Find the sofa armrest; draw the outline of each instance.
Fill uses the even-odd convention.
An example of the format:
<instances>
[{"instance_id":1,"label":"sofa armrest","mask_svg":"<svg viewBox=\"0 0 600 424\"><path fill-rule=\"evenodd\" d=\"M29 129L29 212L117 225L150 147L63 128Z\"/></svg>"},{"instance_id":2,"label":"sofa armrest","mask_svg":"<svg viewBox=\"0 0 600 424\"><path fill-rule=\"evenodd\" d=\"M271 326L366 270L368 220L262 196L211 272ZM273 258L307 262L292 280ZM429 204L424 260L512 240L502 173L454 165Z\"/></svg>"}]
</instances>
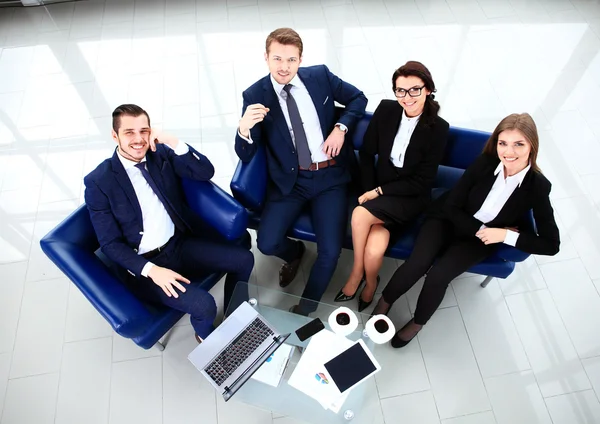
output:
<instances>
[{"instance_id":1,"label":"sofa armrest","mask_svg":"<svg viewBox=\"0 0 600 424\"><path fill-rule=\"evenodd\" d=\"M530 254L522 251L514 247L503 244L501 244L498 249L496 254L503 259L508 261L517 262L521 262L528 258ZM537 230L532 209L525 214L520 223L521 230L531 231L537 233Z\"/></svg>"},{"instance_id":2,"label":"sofa armrest","mask_svg":"<svg viewBox=\"0 0 600 424\"><path fill-rule=\"evenodd\" d=\"M507 261L514 262L521 262L528 258L531 255L529 254L509 245L501 244L496 251L496 255L501 258Z\"/></svg>"},{"instance_id":3,"label":"sofa armrest","mask_svg":"<svg viewBox=\"0 0 600 424\"><path fill-rule=\"evenodd\" d=\"M123 283L113 276L109 270L94 253L85 250L75 244L57 240L51 232L40 241L41 249L59 269L75 284L94 307L109 323L118 334L128 338L136 337L144 331L152 317L150 313L144 306L127 288Z\"/></svg>"},{"instance_id":4,"label":"sofa armrest","mask_svg":"<svg viewBox=\"0 0 600 424\"><path fill-rule=\"evenodd\" d=\"M248 219L247 213L243 206L225 191L210 181L196 181L187 179L183 179L183 186L188 204L201 219L215 229L228 240L235 240L239 238L244 234L247 227Z\"/></svg>"},{"instance_id":5,"label":"sofa armrest","mask_svg":"<svg viewBox=\"0 0 600 424\"><path fill-rule=\"evenodd\" d=\"M267 185L267 166L266 155L264 147L260 146L251 161L247 163L239 161L230 185L231 191L234 197L245 207L252 210L261 210L264 204Z\"/></svg>"}]
</instances>

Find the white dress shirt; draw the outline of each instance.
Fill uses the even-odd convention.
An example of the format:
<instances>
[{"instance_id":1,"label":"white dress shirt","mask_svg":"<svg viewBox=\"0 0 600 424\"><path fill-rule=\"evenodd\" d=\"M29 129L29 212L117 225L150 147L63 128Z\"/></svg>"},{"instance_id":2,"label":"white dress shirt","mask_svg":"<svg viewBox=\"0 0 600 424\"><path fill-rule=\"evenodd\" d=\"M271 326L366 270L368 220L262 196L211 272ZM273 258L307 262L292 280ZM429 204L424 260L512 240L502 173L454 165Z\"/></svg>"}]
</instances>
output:
<instances>
[{"instance_id":1,"label":"white dress shirt","mask_svg":"<svg viewBox=\"0 0 600 424\"><path fill-rule=\"evenodd\" d=\"M521 185L531 165L529 165L518 173L512 176L504 177L504 167L501 161L493 173L497 176L491 189L481 207L474 215L474 217L484 223L490 222L495 219L509 198L513 193L517 187ZM504 243L515 247L519 233L508 229ZM481 228L487 228L483 224Z\"/></svg>"},{"instance_id":2,"label":"white dress shirt","mask_svg":"<svg viewBox=\"0 0 600 424\"><path fill-rule=\"evenodd\" d=\"M137 162L132 161L122 156L117 149L119 159L123 165L132 184L142 212L143 224L142 238L137 253L140 255L153 250L166 244L174 234L175 226L164 206L144 177L141 170L136 167ZM174 151L177 155L183 155L188 153L189 149L186 143L180 141ZM146 277L153 264L149 261L142 270L141 274ZM144 157L141 162L145 164L146 158Z\"/></svg>"},{"instance_id":3,"label":"white dress shirt","mask_svg":"<svg viewBox=\"0 0 600 424\"><path fill-rule=\"evenodd\" d=\"M290 91L298 107L299 112L303 122L303 126L305 131L311 156L312 162L316 163L328 160L327 155L322 151L324 140L320 120L310 94L297 74L296 74L289 84L293 86ZM286 100L287 94L284 90L285 84L280 84L271 76L269 76L287 124L292 140L295 146L295 138L290 119ZM238 130L238 134L249 143L254 143L250 136L245 138ZM343 131L347 131L347 127L342 124L336 123Z\"/></svg>"},{"instance_id":4,"label":"white dress shirt","mask_svg":"<svg viewBox=\"0 0 600 424\"><path fill-rule=\"evenodd\" d=\"M406 151L413 133L419 121L421 114L415 117L408 117L403 110L403 116L397 133L394 139L393 146L390 155L390 159L394 165L399 168L403 167Z\"/></svg>"}]
</instances>

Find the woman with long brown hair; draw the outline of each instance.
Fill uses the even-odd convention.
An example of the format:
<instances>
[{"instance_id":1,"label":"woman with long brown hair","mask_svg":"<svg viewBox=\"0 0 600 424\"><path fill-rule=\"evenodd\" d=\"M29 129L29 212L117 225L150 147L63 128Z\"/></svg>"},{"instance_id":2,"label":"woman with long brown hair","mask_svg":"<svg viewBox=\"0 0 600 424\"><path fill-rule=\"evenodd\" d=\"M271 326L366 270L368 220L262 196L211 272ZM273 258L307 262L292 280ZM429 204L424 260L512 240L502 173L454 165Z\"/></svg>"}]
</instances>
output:
<instances>
[{"instance_id":1,"label":"woman with long brown hair","mask_svg":"<svg viewBox=\"0 0 600 424\"><path fill-rule=\"evenodd\" d=\"M450 125L437 114L441 106L434 100L435 84L429 71L421 62L409 61L392 74L392 87L397 100L383 100L374 113L364 137L360 152L361 176L364 193L358 198L359 205L354 209L351 220L354 256L353 269L344 287L335 298L336 303L354 299L362 283L366 282L366 286L359 295L358 310L362 311L371 304L378 282L378 275L387 246L395 242L407 223L416 218L429 204L438 166L442 158ZM377 165L375 158L378 154Z\"/></svg>"},{"instance_id":2,"label":"woman with long brown hair","mask_svg":"<svg viewBox=\"0 0 600 424\"><path fill-rule=\"evenodd\" d=\"M421 277L427 273L413 318L392 338L392 346L398 348L409 343L438 308L449 284L453 279L493 253L499 243L504 243L530 254L554 255L559 251L560 239L549 197L551 184L541 172L536 161L539 148L539 140L536 125L528 113L509 115L500 122L488 140L481 155L465 172L454 188L432 204L431 210L417 237L413 251L407 261L398 268L383 292L372 314L387 314L395 301L412 287ZM536 227L536 231L521 223L532 209Z\"/></svg>"}]
</instances>

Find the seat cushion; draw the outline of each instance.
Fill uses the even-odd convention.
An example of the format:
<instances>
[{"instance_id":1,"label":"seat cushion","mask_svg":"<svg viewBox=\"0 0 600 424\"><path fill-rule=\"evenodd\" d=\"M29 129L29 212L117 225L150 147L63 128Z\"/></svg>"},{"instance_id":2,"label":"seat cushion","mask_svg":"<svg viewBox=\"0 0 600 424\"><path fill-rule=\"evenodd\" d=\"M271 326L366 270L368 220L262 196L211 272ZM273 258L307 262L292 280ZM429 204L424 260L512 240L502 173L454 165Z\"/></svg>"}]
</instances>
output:
<instances>
[{"instance_id":1,"label":"seat cushion","mask_svg":"<svg viewBox=\"0 0 600 424\"><path fill-rule=\"evenodd\" d=\"M514 263L506 260L498 254L494 254L478 264L470 268L467 272L500 278L506 278L514 269ZM393 246L389 246L385 255L392 258L404 260L409 257L414 245L417 234L422 223L423 217L421 216L413 225L409 226L399 239ZM313 242L316 242L316 238L311 221L310 211L304 210L288 233L290 237ZM254 212L249 212L249 222L250 228L257 229L260 223L260 213ZM501 252L505 254L508 252L514 257L523 260L521 257L526 254L506 245L507 249L502 249ZM348 225L347 233L344 242L343 247L350 250L353 248L352 241L352 237L350 225ZM434 189L433 197L436 197L447 189L442 188ZM352 204L355 200L354 196L349 199L349 204Z\"/></svg>"},{"instance_id":2,"label":"seat cushion","mask_svg":"<svg viewBox=\"0 0 600 424\"><path fill-rule=\"evenodd\" d=\"M131 338L136 344L145 349L149 349L171 328L183 317L184 313L160 304L149 303L141 299L137 298L140 304L148 311L150 318L144 325L143 330L136 336ZM223 272L216 272L192 278L190 284L198 286L208 291L226 274ZM122 276L117 270L117 266L110 261L99 249L95 254L105 265L110 270L114 277L118 278ZM242 245L250 250L251 244L251 240L247 230L243 237L237 240L233 243ZM204 235L209 239L223 241L224 237L215 230ZM119 329L115 329L118 334Z\"/></svg>"}]
</instances>

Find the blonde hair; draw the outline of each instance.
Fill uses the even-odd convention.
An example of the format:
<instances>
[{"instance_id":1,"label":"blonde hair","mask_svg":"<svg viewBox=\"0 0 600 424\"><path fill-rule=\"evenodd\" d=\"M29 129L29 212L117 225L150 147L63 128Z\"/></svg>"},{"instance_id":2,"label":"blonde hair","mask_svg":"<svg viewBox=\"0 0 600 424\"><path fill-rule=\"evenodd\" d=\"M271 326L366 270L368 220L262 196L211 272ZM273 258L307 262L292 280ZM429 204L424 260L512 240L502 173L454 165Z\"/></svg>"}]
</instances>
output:
<instances>
[{"instance_id":1,"label":"blonde hair","mask_svg":"<svg viewBox=\"0 0 600 424\"><path fill-rule=\"evenodd\" d=\"M278 28L269 34L266 40L266 53L269 54L270 45L274 42L277 42L283 45L293 45L299 48L299 56L302 57L303 47L303 43L301 38L298 33L294 30L290 28Z\"/></svg>"},{"instance_id":2,"label":"blonde hair","mask_svg":"<svg viewBox=\"0 0 600 424\"><path fill-rule=\"evenodd\" d=\"M536 125L532 117L527 113L522 113L520 114L514 113L501 120L484 146L483 153L497 157L497 146L499 134L507 130L516 130L520 132L530 144L531 148L529 158L532 170L542 173L536 162L539 149L539 138Z\"/></svg>"}]
</instances>

